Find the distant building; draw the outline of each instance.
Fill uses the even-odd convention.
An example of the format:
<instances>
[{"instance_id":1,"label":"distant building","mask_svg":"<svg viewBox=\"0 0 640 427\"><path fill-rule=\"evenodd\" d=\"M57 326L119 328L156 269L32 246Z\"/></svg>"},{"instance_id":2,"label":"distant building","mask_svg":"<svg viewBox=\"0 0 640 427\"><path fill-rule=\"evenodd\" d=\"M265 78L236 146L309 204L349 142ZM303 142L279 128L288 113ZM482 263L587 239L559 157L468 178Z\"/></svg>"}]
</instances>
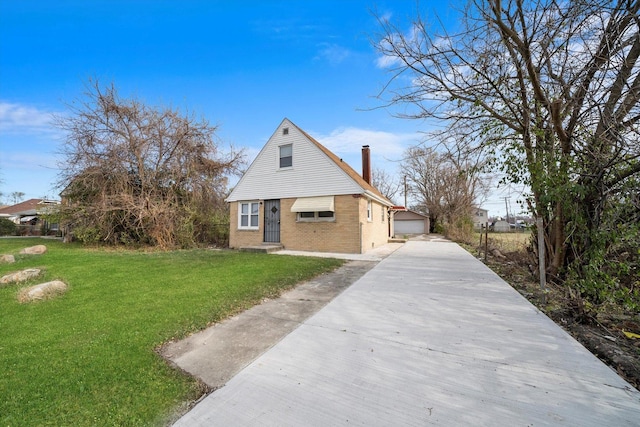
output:
<instances>
[{"instance_id":1,"label":"distant building","mask_svg":"<svg viewBox=\"0 0 640 427\"><path fill-rule=\"evenodd\" d=\"M475 229L481 229L485 227L488 221L489 216L488 215L488 210L477 207L473 207L472 212L472 218Z\"/></svg>"},{"instance_id":2,"label":"distant building","mask_svg":"<svg viewBox=\"0 0 640 427\"><path fill-rule=\"evenodd\" d=\"M43 199L29 199L29 200L13 205L0 208L0 218L6 218L19 225L26 234L39 234L41 226L44 225L47 230L57 231L57 224L48 224L41 219L42 215L50 214L56 212L60 203L59 201Z\"/></svg>"},{"instance_id":3,"label":"distant building","mask_svg":"<svg viewBox=\"0 0 640 427\"><path fill-rule=\"evenodd\" d=\"M508 232L512 229L511 228L510 224L506 221L502 220L497 220L493 225L493 231L498 232Z\"/></svg>"}]
</instances>

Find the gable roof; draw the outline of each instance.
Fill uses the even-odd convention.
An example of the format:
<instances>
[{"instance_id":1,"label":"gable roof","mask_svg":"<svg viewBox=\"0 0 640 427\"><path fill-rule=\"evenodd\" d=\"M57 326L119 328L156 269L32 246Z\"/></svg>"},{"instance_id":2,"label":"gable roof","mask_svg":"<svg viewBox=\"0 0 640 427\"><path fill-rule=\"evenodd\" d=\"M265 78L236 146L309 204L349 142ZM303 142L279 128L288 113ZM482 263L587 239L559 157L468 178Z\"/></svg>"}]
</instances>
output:
<instances>
[{"instance_id":1,"label":"gable roof","mask_svg":"<svg viewBox=\"0 0 640 427\"><path fill-rule=\"evenodd\" d=\"M364 178L345 162L333 153L304 131L291 122L292 125L294 126L302 133L323 152L336 164L352 179L362 187L362 188L371 192L377 196L385 200L391 204L389 200L376 188L364 180Z\"/></svg>"},{"instance_id":2,"label":"gable roof","mask_svg":"<svg viewBox=\"0 0 640 427\"><path fill-rule=\"evenodd\" d=\"M413 210L407 209L403 209L405 210L397 210L394 215L394 218L399 220L414 219L430 219L430 217L429 216Z\"/></svg>"},{"instance_id":3,"label":"gable roof","mask_svg":"<svg viewBox=\"0 0 640 427\"><path fill-rule=\"evenodd\" d=\"M0 215L4 214L5 215L13 215L17 214L33 212L35 213L36 209L43 199L30 199L23 202L14 205L3 207L5 208L0 208Z\"/></svg>"},{"instance_id":4,"label":"gable roof","mask_svg":"<svg viewBox=\"0 0 640 427\"><path fill-rule=\"evenodd\" d=\"M350 166L291 121L285 118L266 143L228 197L226 201L309 197L329 195L362 194L390 207L391 202L374 187L368 183ZM294 166L282 169L277 166L279 146L293 144Z\"/></svg>"}]
</instances>

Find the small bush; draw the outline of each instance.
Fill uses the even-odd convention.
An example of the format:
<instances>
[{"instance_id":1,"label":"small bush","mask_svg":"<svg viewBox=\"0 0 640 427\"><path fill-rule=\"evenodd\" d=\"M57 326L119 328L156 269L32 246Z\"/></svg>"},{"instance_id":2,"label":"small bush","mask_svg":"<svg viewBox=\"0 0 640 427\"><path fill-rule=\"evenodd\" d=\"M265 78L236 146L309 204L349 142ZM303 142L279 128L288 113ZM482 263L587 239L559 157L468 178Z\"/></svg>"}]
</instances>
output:
<instances>
[{"instance_id":1,"label":"small bush","mask_svg":"<svg viewBox=\"0 0 640 427\"><path fill-rule=\"evenodd\" d=\"M8 219L4 218L0 218L0 235L6 236L11 235L15 235L16 233L16 226L13 222Z\"/></svg>"},{"instance_id":2,"label":"small bush","mask_svg":"<svg viewBox=\"0 0 640 427\"><path fill-rule=\"evenodd\" d=\"M444 235L448 238L458 242L463 242L468 244L473 243L474 239L473 228L473 223L470 218L466 217L458 218L452 223L444 224Z\"/></svg>"}]
</instances>

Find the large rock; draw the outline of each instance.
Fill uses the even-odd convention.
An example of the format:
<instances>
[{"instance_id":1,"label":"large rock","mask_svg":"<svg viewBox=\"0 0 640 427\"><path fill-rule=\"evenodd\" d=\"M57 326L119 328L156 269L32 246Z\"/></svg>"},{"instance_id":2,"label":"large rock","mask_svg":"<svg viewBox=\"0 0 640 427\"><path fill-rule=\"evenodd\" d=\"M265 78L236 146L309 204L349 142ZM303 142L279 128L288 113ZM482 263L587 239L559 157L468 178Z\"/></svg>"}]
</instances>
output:
<instances>
[{"instance_id":1,"label":"large rock","mask_svg":"<svg viewBox=\"0 0 640 427\"><path fill-rule=\"evenodd\" d=\"M7 254L5 254L0 256L0 263L13 263L15 262L15 258L13 255Z\"/></svg>"},{"instance_id":2,"label":"large rock","mask_svg":"<svg viewBox=\"0 0 640 427\"><path fill-rule=\"evenodd\" d=\"M17 272L5 275L0 278L0 284L4 284L18 282L22 282L38 276L42 270L35 268L30 268Z\"/></svg>"},{"instance_id":3,"label":"large rock","mask_svg":"<svg viewBox=\"0 0 640 427\"><path fill-rule=\"evenodd\" d=\"M57 280L48 282L21 289L18 294L18 302L24 303L53 297L62 294L67 291L67 286L64 282Z\"/></svg>"},{"instance_id":4,"label":"large rock","mask_svg":"<svg viewBox=\"0 0 640 427\"><path fill-rule=\"evenodd\" d=\"M44 245L36 245L34 246L25 248L20 251L20 254L42 254L46 252L48 248Z\"/></svg>"}]
</instances>

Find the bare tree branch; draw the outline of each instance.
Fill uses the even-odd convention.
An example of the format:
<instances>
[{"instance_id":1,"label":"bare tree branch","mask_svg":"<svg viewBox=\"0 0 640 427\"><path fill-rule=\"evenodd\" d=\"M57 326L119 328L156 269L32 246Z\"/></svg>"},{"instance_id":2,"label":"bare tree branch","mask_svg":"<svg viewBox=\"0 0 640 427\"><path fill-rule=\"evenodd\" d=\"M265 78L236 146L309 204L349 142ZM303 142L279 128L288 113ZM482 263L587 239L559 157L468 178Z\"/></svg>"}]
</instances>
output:
<instances>
[{"instance_id":1,"label":"bare tree branch","mask_svg":"<svg viewBox=\"0 0 640 427\"><path fill-rule=\"evenodd\" d=\"M59 117L56 124L67 133L58 185L64 189L63 196L71 202L65 212L67 222L72 225L76 236L87 241L102 241L114 244L123 243L150 244L168 247L191 245L207 234L206 227L214 216L225 217L228 175L235 172L242 165L242 152L232 150L226 154L221 153L215 139L216 127L211 127L206 120L197 121L192 115L182 115L176 110L151 108L134 99L121 99L113 85L104 88L96 81L91 81L84 99L70 106L71 115Z\"/></svg>"}]
</instances>

